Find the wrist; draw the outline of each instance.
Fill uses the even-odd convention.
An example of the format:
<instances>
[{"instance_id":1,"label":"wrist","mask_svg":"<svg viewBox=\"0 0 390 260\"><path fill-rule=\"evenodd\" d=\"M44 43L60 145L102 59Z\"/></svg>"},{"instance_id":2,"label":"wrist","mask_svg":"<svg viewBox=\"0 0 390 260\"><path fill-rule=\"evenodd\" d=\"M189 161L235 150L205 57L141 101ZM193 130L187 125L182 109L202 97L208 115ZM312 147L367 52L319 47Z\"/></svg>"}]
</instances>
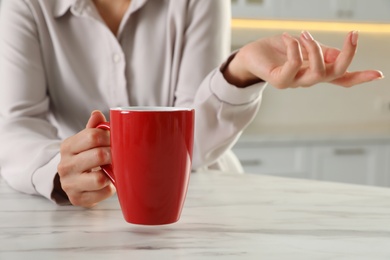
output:
<instances>
[{"instance_id":1,"label":"wrist","mask_svg":"<svg viewBox=\"0 0 390 260\"><path fill-rule=\"evenodd\" d=\"M221 71L223 75L227 82L239 88L244 88L257 83L264 82L264 81L256 76L245 69L245 60L243 56L243 50L240 50L233 56L229 59L224 67Z\"/></svg>"}]
</instances>

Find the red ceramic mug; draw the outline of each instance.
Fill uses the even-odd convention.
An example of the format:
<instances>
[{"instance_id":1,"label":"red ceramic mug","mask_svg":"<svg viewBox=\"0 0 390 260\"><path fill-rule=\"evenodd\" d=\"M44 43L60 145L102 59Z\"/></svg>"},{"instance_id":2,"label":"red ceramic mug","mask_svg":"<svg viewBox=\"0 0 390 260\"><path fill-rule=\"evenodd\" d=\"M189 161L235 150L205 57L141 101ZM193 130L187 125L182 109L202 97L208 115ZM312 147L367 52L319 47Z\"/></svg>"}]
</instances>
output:
<instances>
[{"instance_id":1,"label":"red ceramic mug","mask_svg":"<svg viewBox=\"0 0 390 260\"><path fill-rule=\"evenodd\" d=\"M97 128L110 130L112 163L101 167L116 187L118 197L125 220L130 223L148 225L158 225L174 223L179 220L186 195L191 169L194 129L194 110L186 108L166 107L122 107L110 109L110 122L100 124Z\"/></svg>"}]
</instances>

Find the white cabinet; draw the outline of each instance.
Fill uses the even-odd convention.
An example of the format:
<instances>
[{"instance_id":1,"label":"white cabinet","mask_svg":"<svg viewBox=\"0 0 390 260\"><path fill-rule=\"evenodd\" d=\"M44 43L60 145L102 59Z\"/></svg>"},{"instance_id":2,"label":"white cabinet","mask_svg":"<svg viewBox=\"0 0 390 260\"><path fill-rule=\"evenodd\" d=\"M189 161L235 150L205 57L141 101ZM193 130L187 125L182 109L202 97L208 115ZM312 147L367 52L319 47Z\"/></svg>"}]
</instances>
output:
<instances>
[{"instance_id":1,"label":"white cabinet","mask_svg":"<svg viewBox=\"0 0 390 260\"><path fill-rule=\"evenodd\" d=\"M310 178L309 174L307 161L308 157L308 150L306 147L296 146L254 146L253 143L240 143L235 146L233 150L241 162L246 173L268 174L282 176L304 178Z\"/></svg>"},{"instance_id":2,"label":"white cabinet","mask_svg":"<svg viewBox=\"0 0 390 260\"><path fill-rule=\"evenodd\" d=\"M242 18L265 19L272 19L278 16L278 8L277 0L263 0L232 0L232 16L236 18Z\"/></svg>"},{"instance_id":3,"label":"white cabinet","mask_svg":"<svg viewBox=\"0 0 390 260\"><path fill-rule=\"evenodd\" d=\"M275 18L283 19L288 20L286 19L303 20L326 20L332 17L336 17L332 13L333 11L329 2L329 0L316 1L310 0L311 1L305 0L280 0L280 8L279 17Z\"/></svg>"},{"instance_id":4,"label":"white cabinet","mask_svg":"<svg viewBox=\"0 0 390 260\"><path fill-rule=\"evenodd\" d=\"M386 186L390 187L390 145L388 145L386 146L385 161L385 170L383 175L384 185L380 185L382 186Z\"/></svg>"},{"instance_id":5,"label":"white cabinet","mask_svg":"<svg viewBox=\"0 0 390 260\"><path fill-rule=\"evenodd\" d=\"M390 187L390 141L366 140L364 142L357 140L302 140L265 142L254 139L253 140L247 139L239 141L232 149L242 163L245 172L250 173L303 178L337 182L381 186L385 186Z\"/></svg>"},{"instance_id":6,"label":"white cabinet","mask_svg":"<svg viewBox=\"0 0 390 260\"><path fill-rule=\"evenodd\" d=\"M349 21L372 22L390 22L390 0L301 0L232 0L232 13L233 17L242 18L269 19L278 19L287 20L291 19L298 20L313 20L336 21Z\"/></svg>"},{"instance_id":7,"label":"white cabinet","mask_svg":"<svg viewBox=\"0 0 390 260\"><path fill-rule=\"evenodd\" d=\"M346 144L344 145L318 145L312 147L312 152L310 155L312 178L320 180L370 185L383 186L387 186L386 155L386 145L366 145Z\"/></svg>"},{"instance_id":8,"label":"white cabinet","mask_svg":"<svg viewBox=\"0 0 390 260\"><path fill-rule=\"evenodd\" d=\"M354 0L358 2L354 5L351 19L354 20L359 20L377 22L384 21L389 22L390 20L390 1L388 0L369 0L371 1L363 0ZM332 0L335 1L337 0Z\"/></svg>"}]
</instances>

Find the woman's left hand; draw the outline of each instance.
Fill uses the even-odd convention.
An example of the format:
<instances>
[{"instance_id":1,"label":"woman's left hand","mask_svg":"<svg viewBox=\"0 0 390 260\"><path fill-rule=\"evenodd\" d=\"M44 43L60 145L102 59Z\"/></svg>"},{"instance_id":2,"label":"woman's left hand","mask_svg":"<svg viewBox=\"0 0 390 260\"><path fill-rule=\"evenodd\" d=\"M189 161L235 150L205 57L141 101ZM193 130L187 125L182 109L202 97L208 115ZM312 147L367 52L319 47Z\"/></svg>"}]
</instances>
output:
<instances>
[{"instance_id":1,"label":"woman's left hand","mask_svg":"<svg viewBox=\"0 0 390 260\"><path fill-rule=\"evenodd\" d=\"M245 87L257 82L262 81L268 82L275 87L280 89L302 87L308 87L321 82L327 82L345 87L350 87L354 85L374 80L383 78L382 72L375 70L371 70L348 72L347 70L353 59L357 49L358 31L351 31L346 37L342 50L326 46L313 39L309 32L304 31L299 38L295 38L286 33L278 36L260 39L247 45L240 49L223 73L228 82L239 87Z\"/></svg>"}]
</instances>

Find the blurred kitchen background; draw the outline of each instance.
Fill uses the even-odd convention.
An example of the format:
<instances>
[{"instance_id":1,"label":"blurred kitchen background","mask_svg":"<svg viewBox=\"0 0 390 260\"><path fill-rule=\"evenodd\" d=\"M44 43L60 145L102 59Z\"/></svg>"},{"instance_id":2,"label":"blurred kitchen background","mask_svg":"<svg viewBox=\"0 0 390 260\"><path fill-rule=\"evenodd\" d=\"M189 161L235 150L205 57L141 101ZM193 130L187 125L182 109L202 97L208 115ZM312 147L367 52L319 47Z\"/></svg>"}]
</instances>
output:
<instances>
[{"instance_id":1,"label":"blurred kitchen background","mask_svg":"<svg viewBox=\"0 0 390 260\"><path fill-rule=\"evenodd\" d=\"M360 184L390 187L390 0L232 0L232 49L236 49L249 42L259 38L287 32L298 36L302 30L309 30L314 38L324 44L341 48L346 34L352 30L359 30L359 48L350 70L379 69L385 74L384 79L356 86L348 89L327 84L319 84L313 87L287 90L278 90L268 85L264 93L262 105L256 118L243 134L234 148L244 167L245 172Z\"/></svg>"},{"instance_id":2,"label":"blurred kitchen background","mask_svg":"<svg viewBox=\"0 0 390 260\"><path fill-rule=\"evenodd\" d=\"M390 187L390 25L390 0L227 0L232 2L232 49L237 49L249 42L259 38L287 32L298 36L302 30L309 30L314 38L324 44L341 48L346 34L352 30L359 30L359 45L357 53L350 70L379 69L384 73L385 79L356 86L348 89L327 84L319 84L310 88L278 90L269 85L264 92L262 105L255 119L244 132L233 149L242 163L246 173L262 174L358 184Z\"/></svg>"}]
</instances>

